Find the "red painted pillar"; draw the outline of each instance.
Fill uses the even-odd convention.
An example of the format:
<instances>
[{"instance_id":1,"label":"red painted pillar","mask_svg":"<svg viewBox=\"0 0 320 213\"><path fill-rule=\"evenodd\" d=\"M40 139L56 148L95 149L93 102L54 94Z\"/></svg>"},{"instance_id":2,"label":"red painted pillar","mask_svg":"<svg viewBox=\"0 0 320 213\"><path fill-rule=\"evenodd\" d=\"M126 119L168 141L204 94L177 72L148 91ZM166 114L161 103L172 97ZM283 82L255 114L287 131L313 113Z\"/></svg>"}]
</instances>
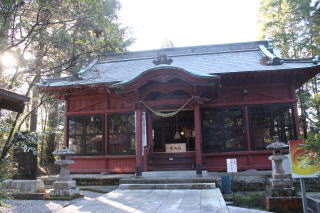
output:
<instances>
[{"instance_id":1,"label":"red painted pillar","mask_svg":"<svg viewBox=\"0 0 320 213\"><path fill-rule=\"evenodd\" d=\"M108 153L108 147L109 143L108 136L108 116L106 113L104 116L105 121L104 119L104 144L103 148L104 146L104 152L106 156Z\"/></svg>"},{"instance_id":2,"label":"red painted pillar","mask_svg":"<svg viewBox=\"0 0 320 213\"><path fill-rule=\"evenodd\" d=\"M248 147L246 148L250 151L252 150L251 137L251 131L249 123L249 113L248 106L245 106L244 108L245 124L246 130L247 144Z\"/></svg>"},{"instance_id":3,"label":"red painted pillar","mask_svg":"<svg viewBox=\"0 0 320 213\"><path fill-rule=\"evenodd\" d=\"M136 137L135 135L136 143L136 176L142 176L142 110L140 109L136 109L135 112L135 123Z\"/></svg>"},{"instance_id":4,"label":"red painted pillar","mask_svg":"<svg viewBox=\"0 0 320 213\"><path fill-rule=\"evenodd\" d=\"M251 131L249 121L249 110L247 104L244 108L245 124L246 133L247 143L247 149L248 151L252 151L252 146L251 135ZM255 165L253 160L252 159L252 155L249 153L247 156L247 164L249 168L253 168Z\"/></svg>"},{"instance_id":5,"label":"red painted pillar","mask_svg":"<svg viewBox=\"0 0 320 213\"><path fill-rule=\"evenodd\" d=\"M69 100L65 99L64 104L64 143L63 141L64 145L65 146L69 146L68 141L68 130L69 132L68 125L68 118L67 114L68 110L68 101Z\"/></svg>"},{"instance_id":6,"label":"red painted pillar","mask_svg":"<svg viewBox=\"0 0 320 213\"><path fill-rule=\"evenodd\" d=\"M202 139L201 122L200 107L198 103L195 105L194 112L194 117L195 135L195 153L196 169L196 173L198 174L202 174Z\"/></svg>"}]
</instances>

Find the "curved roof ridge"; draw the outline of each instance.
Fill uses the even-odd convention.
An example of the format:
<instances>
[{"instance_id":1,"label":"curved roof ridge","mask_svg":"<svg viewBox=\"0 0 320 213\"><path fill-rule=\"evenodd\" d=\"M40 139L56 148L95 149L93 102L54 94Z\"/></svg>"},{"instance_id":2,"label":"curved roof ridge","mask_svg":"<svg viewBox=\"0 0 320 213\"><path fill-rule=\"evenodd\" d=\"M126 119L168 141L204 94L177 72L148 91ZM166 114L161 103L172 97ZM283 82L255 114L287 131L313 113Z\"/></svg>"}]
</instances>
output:
<instances>
[{"instance_id":1,"label":"curved roof ridge","mask_svg":"<svg viewBox=\"0 0 320 213\"><path fill-rule=\"evenodd\" d=\"M189 75L198 78L207 78L216 79L220 79L220 76L212 74L202 75L198 75L182 68L174 66L168 65L164 65L162 66L157 66L146 70L142 72L138 75L131 79L127 81L119 82L112 85L111 87L115 87L129 84L135 81L140 78L146 74L151 72L154 71L168 69L176 70L181 71L188 74Z\"/></svg>"},{"instance_id":2,"label":"curved roof ridge","mask_svg":"<svg viewBox=\"0 0 320 213\"><path fill-rule=\"evenodd\" d=\"M268 41L264 40L260 41L241 42L235 43L215 44L207 45L193 46L168 48L148 50L136 51L131 51L120 54L106 55L105 57L105 61L118 59L125 58L127 59L132 58L145 58L151 57L158 54L177 55L184 54L201 53L212 52L210 53L219 52L226 52L230 51L230 52L242 50L244 51L248 49L258 49L258 46L261 45L268 46Z\"/></svg>"}]
</instances>

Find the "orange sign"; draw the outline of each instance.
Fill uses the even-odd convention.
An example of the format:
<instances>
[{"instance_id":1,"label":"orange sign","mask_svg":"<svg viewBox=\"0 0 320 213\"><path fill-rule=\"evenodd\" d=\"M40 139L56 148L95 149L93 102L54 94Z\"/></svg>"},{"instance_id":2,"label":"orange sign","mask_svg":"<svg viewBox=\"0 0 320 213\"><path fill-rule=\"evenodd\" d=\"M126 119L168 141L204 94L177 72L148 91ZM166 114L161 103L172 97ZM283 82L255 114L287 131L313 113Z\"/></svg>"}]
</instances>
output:
<instances>
[{"instance_id":1,"label":"orange sign","mask_svg":"<svg viewBox=\"0 0 320 213\"><path fill-rule=\"evenodd\" d=\"M320 168L318 168L314 165L310 165L309 162L314 159L316 154L306 154L305 156L305 151L301 149L301 144L303 144L303 141L299 140L297 141L291 141L289 142L290 150L291 166L292 176L294 178L303 178L318 177L319 174L320 176Z\"/></svg>"}]
</instances>

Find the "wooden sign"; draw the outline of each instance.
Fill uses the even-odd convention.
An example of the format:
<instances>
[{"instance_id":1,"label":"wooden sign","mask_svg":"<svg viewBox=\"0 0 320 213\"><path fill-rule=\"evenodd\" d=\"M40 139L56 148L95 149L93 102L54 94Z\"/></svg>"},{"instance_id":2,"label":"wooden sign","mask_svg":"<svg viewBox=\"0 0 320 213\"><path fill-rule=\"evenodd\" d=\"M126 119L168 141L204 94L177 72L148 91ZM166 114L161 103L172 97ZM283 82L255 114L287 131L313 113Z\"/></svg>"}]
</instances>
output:
<instances>
[{"instance_id":1,"label":"wooden sign","mask_svg":"<svg viewBox=\"0 0 320 213\"><path fill-rule=\"evenodd\" d=\"M227 159L227 172L230 173L236 173L237 171L237 159Z\"/></svg>"},{"instance_id":2,"label":"wooden sign","mask_svg":"<svg viewBox=\"0 0 320 213\"><path fill-rule=\"evenodd\" d=\"M171 144L167 144L165 145L166 151L166 152L171 153L182 152L186 152L186 143L173 143Z\"/></svg>"}]
</instances>

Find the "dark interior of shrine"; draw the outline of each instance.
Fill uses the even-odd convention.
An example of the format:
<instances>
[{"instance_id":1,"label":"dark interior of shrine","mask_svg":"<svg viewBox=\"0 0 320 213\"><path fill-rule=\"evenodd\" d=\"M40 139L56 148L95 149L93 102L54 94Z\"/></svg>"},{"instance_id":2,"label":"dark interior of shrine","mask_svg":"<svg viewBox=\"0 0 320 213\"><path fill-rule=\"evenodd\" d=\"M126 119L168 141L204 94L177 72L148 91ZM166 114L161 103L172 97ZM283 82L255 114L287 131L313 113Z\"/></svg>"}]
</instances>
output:
<instances>
[{"instance_id":1,"label":"dark interior of shrine","mask_svg":"<svg viewBox=\"0 0 320 213\"><path fill-rule=\"evenodd\" d=\"M153 115L152 121L153 133L153 152L168 152L168 146L166 149L166 144L176 144L185 145L186 149L178 150L176 151L178 152L191 151L195 150L194 127L194 116L193 111L190 110L186 111L182 111L174 116L165 118L166 117L161 117Z\"/></svg>"}]
</instances>

